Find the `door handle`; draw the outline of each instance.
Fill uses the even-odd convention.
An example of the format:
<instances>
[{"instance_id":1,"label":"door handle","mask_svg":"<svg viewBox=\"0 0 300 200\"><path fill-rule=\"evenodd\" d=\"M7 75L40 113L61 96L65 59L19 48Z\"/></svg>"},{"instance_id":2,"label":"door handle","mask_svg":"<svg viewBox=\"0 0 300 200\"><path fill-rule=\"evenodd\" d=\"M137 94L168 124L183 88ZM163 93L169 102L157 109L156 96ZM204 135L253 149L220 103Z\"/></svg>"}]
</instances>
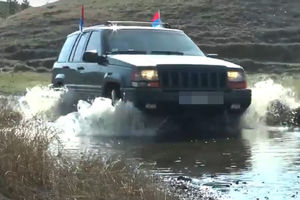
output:
<instances>
[{"instance_id":1,"label":"door handle","mask_svg":"<svg viewBox=\"0 0 300 200\"><path fill-rule=\"evenodd\" d=\"M64 66L61 68L65 69L69 69L71 67L68 66Z\"/></svg>"},{"instance_id":2,"label":"door handle","mask_svg":"<svg viewBox=\"0 0 300 200\"><path fill-rule=\"evenodd\" d=\"M76 68L78 69L76 70L84 70L85 68L81 66Z\"/></svg>"}]
</instances>

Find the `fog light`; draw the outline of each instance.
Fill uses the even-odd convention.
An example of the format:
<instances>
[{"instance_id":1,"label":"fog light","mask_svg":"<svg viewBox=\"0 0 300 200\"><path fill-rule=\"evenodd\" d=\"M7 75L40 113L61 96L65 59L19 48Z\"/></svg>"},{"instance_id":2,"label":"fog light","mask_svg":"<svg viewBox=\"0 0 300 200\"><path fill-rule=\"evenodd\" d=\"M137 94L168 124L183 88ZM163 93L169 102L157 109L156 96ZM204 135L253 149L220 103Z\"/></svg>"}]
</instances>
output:
<instances>
[{"instance_id":1,"label":"fog light","mask_svg":"<svg viewBox=\"0 0 300 200\"><path fill-rule=\"evenodd\" d=\"M157 107L157 105L155 104L146 104L145 107L147 109L156 109Z\"/></svg>"},{"instance_id":2,"label":"fog light","mask_svg":"<svg viewBox=\"0 0 300 200\"><path fill-rule=\"evenodd\" d=\"M231 107L231 109L236 110L241 109L241 105L239 104L232 104Z\"/></svg>"}]
</instances>

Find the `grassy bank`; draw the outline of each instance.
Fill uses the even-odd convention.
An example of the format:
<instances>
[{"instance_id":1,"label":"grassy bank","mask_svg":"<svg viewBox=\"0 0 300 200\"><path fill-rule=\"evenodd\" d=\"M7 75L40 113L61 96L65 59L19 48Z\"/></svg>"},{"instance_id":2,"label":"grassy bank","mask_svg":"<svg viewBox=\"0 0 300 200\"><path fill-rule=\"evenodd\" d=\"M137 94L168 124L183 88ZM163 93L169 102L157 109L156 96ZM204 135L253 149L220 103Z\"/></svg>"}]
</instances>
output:
<instances>
[{"instance_id":1,"label":"grassy bank","mask_svg":"<svg viewBox=\"0 0 300 200\"><path fill-rule=\"evenodd\" d=\"M1 105L0 118L0 193L10 199L24 199L28 200L35 199L85 199L131 199L167 199L164 193L158 191L154 184L147 184L148 180L130 172L130 171L122 161L107 161L104 163L102 158L98 154L84 155L75 159L68 156L63 150L59 142L56 131L37 121L23 121L21 115ZM54 142L58 144L55 153L49 153L49 145Z\"/></svg>"},{"instance_id":2,"label":"grassy bank","mask_svg":"<svg viewBox=\"0 0 300 200\"><path fill-rule=\"evenodd\" d=\"M31 88L37 85L46 85L50 84L51 80L51 74L49 73L45 73L25 72L20 72L12 73L14 72L6 73L2 72L4 73L0 73L0 93L9 95L14 94L20 94L25 92L27 88Z\"/></svg>"}]
</instances>

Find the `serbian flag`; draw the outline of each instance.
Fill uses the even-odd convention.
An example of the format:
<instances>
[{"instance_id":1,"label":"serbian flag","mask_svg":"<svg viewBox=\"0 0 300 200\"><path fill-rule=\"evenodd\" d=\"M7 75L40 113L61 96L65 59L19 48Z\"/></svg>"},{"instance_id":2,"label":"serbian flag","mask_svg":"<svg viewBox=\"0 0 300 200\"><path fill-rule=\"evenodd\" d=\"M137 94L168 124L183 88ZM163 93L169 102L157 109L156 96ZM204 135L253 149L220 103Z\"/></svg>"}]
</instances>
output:
<instances>
[{"instance_id":1,"label":"serbian flag","mask_svg":"<svg viewBox=\"0 0 300 200\"><path fill-rule=\"evenodd\" d=\"M158 11L158 12L154 14L152 21L152 27L160 27L162 22L160 18L160 11Z\"/></svg>"},{"instance_id":2,"label":"serbian flag","mask_svg":"<svg viewBox=\"0 0 300 200\"><path fill-rule=\"evenodd\" d=\"M84 14L84 5L82 5L81 10L81 16L80 20L79 29L82 33L83 30L84 24L84 17L85 19Z\"/></svg>"}]
</instances>

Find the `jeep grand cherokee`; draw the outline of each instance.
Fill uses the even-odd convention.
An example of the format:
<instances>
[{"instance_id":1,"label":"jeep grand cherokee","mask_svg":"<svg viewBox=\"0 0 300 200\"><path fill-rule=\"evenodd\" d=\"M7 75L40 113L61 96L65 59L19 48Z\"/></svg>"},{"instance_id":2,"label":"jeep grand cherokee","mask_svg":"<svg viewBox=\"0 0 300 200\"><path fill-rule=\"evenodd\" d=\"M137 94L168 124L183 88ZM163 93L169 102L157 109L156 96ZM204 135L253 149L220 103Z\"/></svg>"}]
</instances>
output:
<instances>
[{"instance_id":1,"label":"jeep grand cherokee","mask_svg":"<svg viewBox=\"0 0 300 200\"><path fill-rule=\"evenodd\" d=\"M178 113L195 111L200 113L215 112L233 112L241 114L248 108L251 102L251 90L247 89L247 85L244 70L241 66L223 60L207 57L189 37L182 30L161 27L157 28L142 26L138 22L134 25L121 25L115 21L107 24L85 28L82 32L77 31L68 36L57 61L54 65L52 82L55 87L67 87L74 95L74 99L87 99L101 96L111 98L114 104L119 98L133 102L135 106L143 110L153 110L168 113Z\"/></svg>"}]
</instances>

